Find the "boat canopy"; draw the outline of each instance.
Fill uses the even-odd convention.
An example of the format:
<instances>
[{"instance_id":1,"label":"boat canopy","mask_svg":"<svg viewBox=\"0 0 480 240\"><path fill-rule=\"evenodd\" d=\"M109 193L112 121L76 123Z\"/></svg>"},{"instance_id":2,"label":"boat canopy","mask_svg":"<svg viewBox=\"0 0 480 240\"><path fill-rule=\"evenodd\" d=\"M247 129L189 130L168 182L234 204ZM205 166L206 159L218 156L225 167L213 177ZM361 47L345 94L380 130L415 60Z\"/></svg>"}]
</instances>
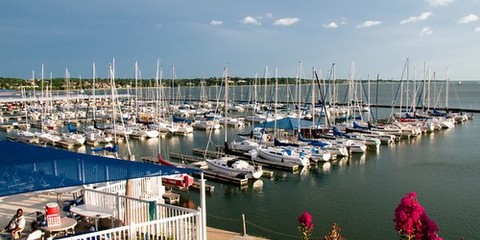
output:
<instances>
[{"instance_id":1,"label":"boat canopy","mask_svg":"<svg viewBox=\"0 0 480 240\"><path fill-rule=\"evenodd\" d=\"M146 177L152 177L184 173L189 173L200 172L200 170L157 165L157 164L123 160L68 151L46 146L40 146L5 140L0 142L0 152L2 156L0 159L0 197L5 196L29 192L41 191L59 188L112 181L132 179Z\"/></svg>"},{"instance_id":2,"label":"boat canopy","mask_svg":"<svg viewBox=\"0 0 480 240\"><path fill-rule=\"evenodd\" d=\"M313 125L312 121L307 120L303 119L300 119L292 117L287 117L279 120L276 120L276 126L278 129L293 130L307 128L311 128ZM258 124L255 125L255 127L268 128L274 128L275 126L275 120L271 121Z\"/></svg>"}]
</instances>

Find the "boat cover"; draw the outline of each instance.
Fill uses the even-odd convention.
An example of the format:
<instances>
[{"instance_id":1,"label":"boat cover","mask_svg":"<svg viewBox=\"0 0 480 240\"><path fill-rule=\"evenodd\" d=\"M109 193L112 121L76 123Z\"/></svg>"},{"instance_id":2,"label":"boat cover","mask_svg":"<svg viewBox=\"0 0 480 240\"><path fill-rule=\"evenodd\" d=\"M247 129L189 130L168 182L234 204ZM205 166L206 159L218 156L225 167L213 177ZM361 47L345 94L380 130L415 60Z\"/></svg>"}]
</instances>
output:
<instances>
[{"instance_id":1,"label":"boat cover","mask_svg":"<svg viewBox=\"0 0 480 240\"><path fill-rule=\"evenodd\" d=\"M180 168L169 166L163 166L155 164L124 160L73 152L46 146L40 146L6 140L0 142L0 197L5 196L29 192L42 191L51 189L112 181L133 179L137 178L169 175L183 173L189 173L200 172L200 170L194 169Z\"/></svg>"},{"instance_id":2,"label":"boat cover","mask_svg":"<svg viewBox=\"0 0 480 240\"><path fill-rule=\"evenodd\" d=\"M314 126L313 122L309 120L301 119L291 117L287 117L279 120L276 120L276 126L278 129L293 130L306 128L310 128ZM275 120L271 121L258 124L255 125L255 127L268 128L274 128L275 126Z\"/></svg>"}]
</instances>

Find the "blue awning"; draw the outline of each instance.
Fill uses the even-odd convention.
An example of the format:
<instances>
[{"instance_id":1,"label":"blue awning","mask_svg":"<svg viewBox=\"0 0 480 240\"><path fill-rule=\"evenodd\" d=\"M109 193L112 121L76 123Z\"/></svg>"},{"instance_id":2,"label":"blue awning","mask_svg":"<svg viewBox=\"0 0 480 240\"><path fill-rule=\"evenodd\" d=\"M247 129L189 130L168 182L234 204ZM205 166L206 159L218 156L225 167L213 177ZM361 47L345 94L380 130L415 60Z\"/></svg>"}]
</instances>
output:
<instances>
[{"instance_id":1,"label":"blue awning","mask_svg":"<svg viewBox=\"0 0 480 240\"><path fill-rule=\"evenodd\" d=\"M200 172L200 170L157 165L155 164L123 160L116 159L73 152L65 150L10 141L0 141L0 196L4 196L28 192L46 190L58 188L111 181L132 179L137 178L169 175L183 173L189 173Z\"/></svg>"},{"instance_id":2,"label":"blue awning","mask_svg":"<svg viewBox=\"0 0 480 240\"><path fill-rule=\"evenodd\" d=\"M276 120L271 121L258 124L255 125L255 127L266 128L274 128L275 126L275 121L276 121L276 126L278 129L293 130L301 129L306 128L311 128L313 125L312 121L296 118L291 117L287 117L279 120Z\"/></svg>"}]
</instances>

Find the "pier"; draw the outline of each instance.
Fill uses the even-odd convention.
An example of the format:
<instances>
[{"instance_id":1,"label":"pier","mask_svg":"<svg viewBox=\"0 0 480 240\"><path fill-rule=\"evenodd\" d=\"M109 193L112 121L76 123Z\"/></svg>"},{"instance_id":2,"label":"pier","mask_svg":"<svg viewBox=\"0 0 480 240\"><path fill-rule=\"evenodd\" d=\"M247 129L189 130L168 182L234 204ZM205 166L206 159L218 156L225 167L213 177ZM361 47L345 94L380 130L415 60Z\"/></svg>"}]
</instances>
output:
<instances>
[{"instance_id":1,"label":"pier","mask_svg":"<svg viewBox=\"0 0 480 240\"><path fill-rule=\"evenodd\" d=\"M207 180L208 179L225 183L227 183L235 185L242 187L243 186L247 186L248 182L248 179L246 178L238 178L225 175L221 174L208 170L203 170L204 176ZM197 174L193 174L195 175L198 177L200 176Z\"/></svg>"}]
</instances>

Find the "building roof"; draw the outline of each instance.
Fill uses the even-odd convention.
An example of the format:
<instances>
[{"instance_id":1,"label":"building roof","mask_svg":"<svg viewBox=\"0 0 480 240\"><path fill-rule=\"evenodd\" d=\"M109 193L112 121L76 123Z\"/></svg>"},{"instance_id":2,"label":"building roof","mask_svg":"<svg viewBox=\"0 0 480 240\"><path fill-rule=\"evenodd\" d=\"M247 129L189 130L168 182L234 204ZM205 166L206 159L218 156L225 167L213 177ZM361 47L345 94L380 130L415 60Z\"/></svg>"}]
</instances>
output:
<instances>
[{"instance_id":1,"label":"building roof","mask_svg":"<svg viewBox=\"0 0 480 240\"><path fill-rule=\"evenodd\" d=\"M180 168L140 162L123 160L73 152L46 146L40 146L6 140L0 142L0 197L15 194L88 184L129 179L187 173L199 172L200 170L194 169Z\"/></svg>"}]
</instances>

